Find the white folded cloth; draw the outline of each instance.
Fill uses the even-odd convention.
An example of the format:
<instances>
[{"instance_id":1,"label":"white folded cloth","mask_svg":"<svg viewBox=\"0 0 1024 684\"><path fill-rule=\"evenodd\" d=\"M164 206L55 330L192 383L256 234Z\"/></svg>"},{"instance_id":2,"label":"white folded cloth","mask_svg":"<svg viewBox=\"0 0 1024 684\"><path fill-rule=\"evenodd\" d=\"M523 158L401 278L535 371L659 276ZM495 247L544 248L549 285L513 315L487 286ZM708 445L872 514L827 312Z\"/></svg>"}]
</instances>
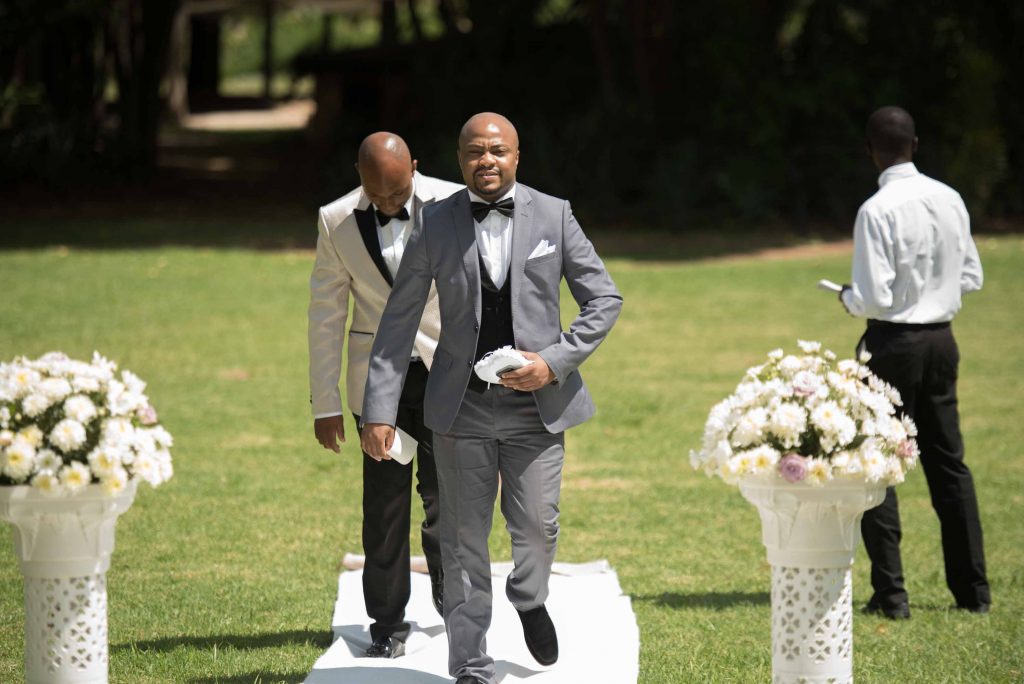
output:
<instances>
[{"instance_id":1,"label":"white folded cloth","mask_svg":"<svg viewBox=\"0 0 1024 684\"><path fill-rule=\"evenodd\" d=\"M528 260L547 255L555 251L556 245L548 243L547 239L542 239L528 257Z\"/></svg>"},{"instance_id":2,"label":"white folded cloth","mask_svg":"<svg viewBox=\"0 0 1024 684\"><path fill-rule=\"evenodd\" d=\"M480 379L490 384L500 384L500 374L508 371L513 370L532 364L529 360L518 351L509 346L504 346L485 355L474 366L475 372Z\"/></svg>"}]
</instances>

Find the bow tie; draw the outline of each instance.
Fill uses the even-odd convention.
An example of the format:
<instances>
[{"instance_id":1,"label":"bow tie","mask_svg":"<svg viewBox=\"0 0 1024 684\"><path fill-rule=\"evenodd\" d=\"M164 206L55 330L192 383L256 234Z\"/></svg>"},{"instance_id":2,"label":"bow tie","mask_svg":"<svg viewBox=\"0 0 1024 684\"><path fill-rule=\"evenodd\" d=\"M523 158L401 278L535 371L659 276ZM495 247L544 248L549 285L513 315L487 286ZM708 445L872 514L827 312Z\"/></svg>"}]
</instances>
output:
<instances>
[{"instance_id":1,"label":"bow tie","mask_svg":"<svg viewBox=\"0 0 1024 684\"><path fill-rule=\"evenodd\" d=\"M512 217L514 208L514 199L510 197L494 203L490 203L471 201L471 211L474 218L477 222L482 222L491 211L496 211L507 217Z\"/></svg>"},{"instance_id":2,"label":"bow tie","mask_svg":"<svg viewBox=\"0 0 1024 684\"><path fill-rule=\"evenodd\" d=\"M380 226L382 227L388 224L393 219L405 221L409 220L410 216L404 205L396 216L389 216L381 212L379 208L374 208L375 213Z\"/></svg>"}]
</instances>

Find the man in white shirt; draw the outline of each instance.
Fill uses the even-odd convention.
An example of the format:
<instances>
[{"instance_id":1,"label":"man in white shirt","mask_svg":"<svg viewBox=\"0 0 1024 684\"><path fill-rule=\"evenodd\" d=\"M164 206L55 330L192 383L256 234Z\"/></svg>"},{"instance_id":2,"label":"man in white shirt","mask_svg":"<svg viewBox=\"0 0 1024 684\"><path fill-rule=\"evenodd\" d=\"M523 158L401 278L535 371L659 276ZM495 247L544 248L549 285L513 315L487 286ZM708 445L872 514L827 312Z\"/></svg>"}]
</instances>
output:
<instances>
[{"instance_id":1,"label":"man in white shirt","mask_svg":"<svg viewBox=\"0 0 1024 684\"><path fill-rule=\"evenodd\" d=\"M394 134L382 132L369 135L359 147L357 168L362 186L321 209L316 259L311 281L309 316L310 383L315 435L323 447L339 452L338 440L345 442L339 381L351 293L354 302L351 328L348 333L347 402L359 425L369 353L409 237L421 218L422 208L461 189L460 185L420 175L404 141ZM402 655L409 628L403 617L410 593L409 540L412 465L363 455L363 543L365 558L363 585L367 614L373 621L368 656L393 658ZM423 397L440 327L434 291L419 322L399 405L398 425L417 441L417 487L425 512L421 540L431 578L435 608L441 613L443 576L440 554L438 486L430 431L423 424Z\"/></svg>"},{"instance_id":2,"label":"man in white shirt","mask_svg":"<svg viewBox=\"0 0 1024 684\"><path fill-rule=\"evenodd\" d=\"M921 462L940 524L947 582L959 608L978 613L988 612L991 600L985 567L981 524L972 476L965 462L959 423L956 389L959 354L950 323L960 308L962 294L980 290L984 279L978 253L971 236L968 212L957 191L920 173L911 160L918 146L912 118L904 109L889 106L873 112L867 124L868 152L880 172L879 189L859 210L855 223L852 283L843 287L839 298L850 314L868 318L866 331L857 349L870 352L869 366L874 373L898 389L903 400L902 411L917 423ZM866 512L861 526L865 545L872 562L871 578L874 594L865 609L893 619L910 618L899 547L901 530L895 489L889 487L883 504Z\"/></svg>"}]
</instances>

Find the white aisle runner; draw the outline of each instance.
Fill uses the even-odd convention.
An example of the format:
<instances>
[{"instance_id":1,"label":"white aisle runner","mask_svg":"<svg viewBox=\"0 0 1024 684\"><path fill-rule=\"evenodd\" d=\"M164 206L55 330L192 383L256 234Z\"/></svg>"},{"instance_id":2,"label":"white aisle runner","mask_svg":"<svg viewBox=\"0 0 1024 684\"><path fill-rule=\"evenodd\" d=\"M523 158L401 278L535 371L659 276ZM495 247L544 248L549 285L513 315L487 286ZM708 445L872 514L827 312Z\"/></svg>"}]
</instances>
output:
<instances>
[{"instance_id":1,"label":"white aisle runner","mask_svg":"<svg viewBox=\"0 0 1024 684\"><path fill-rule=\"evenodd\" d=\"M638 676L639 633L629 597L623 595L615 572L604 560L581 564L554 563L547 606L558 633L560 652L559 662L550 667L542 667L528 654L519 618L505 596L504 585L512 563L492 564L494 602L492 624L487 636L488 652L495 660L498 680L501 684L574 684L593 681L602 684L635 684ZM443 622L432 606L428 575L412 572L412 594L405 616L412 626L404 657L393 660L365 658L362 654L370 644L369 625L362 595L361 570L342 572L332 625L336 641L316 663L304 684L447 684L453 681L447 672L448 644Z\"/></svg>"}]
</instances>

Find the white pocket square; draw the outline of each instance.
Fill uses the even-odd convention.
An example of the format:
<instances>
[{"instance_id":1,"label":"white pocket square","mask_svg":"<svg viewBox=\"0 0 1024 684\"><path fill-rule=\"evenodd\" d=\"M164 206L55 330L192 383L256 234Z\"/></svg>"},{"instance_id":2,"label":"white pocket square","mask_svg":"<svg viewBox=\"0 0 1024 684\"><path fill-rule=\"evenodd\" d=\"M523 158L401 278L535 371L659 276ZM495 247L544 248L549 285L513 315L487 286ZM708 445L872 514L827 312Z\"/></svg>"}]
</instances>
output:
<instances>
[{"instance_id":1,"label":"white pocket square","mask_svg":"<svg viewBox=\"0 0 1024 684\"><path fill-rule=\"evenodd\" d=\"M549 242L545 239L539 242L528 258L528 260L547 255L555 251L556 245L547 243Z\"/></svg>"}]
</instances>

